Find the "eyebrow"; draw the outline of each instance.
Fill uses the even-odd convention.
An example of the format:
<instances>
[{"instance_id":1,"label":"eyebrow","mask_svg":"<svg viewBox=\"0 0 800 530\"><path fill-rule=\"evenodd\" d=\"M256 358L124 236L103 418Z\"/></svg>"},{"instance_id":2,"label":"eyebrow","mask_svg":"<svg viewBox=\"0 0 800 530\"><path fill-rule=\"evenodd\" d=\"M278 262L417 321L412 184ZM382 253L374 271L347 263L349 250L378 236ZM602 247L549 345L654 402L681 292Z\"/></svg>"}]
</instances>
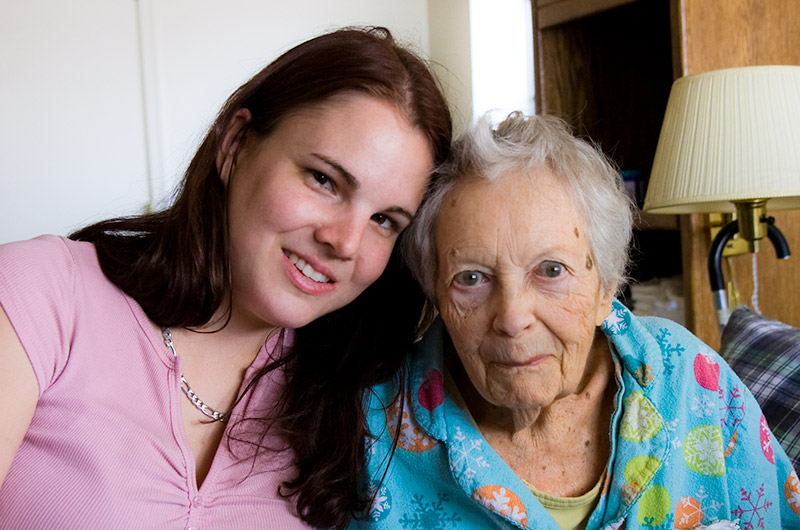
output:
<instances>
[{"instance_id":1,"label":"eyebrow","mask_svg":"<svg viewBox=\"0 0 800 530\"><path fill-rule=\"evenodd\" d=\"M339 163L332 159L324 155L316 153L313 153L313 156L319 159L328 165L332 167L338 172L340 173L350 186L357 190L360 188L360 182L348 171Z\"/></svg>"},{"instance_id":2,"label":"eyebrow","mask_svg":"<svg viewBox=\"0 0 800 530\"><path fill-rule=\"evenodd\" d=\"M344 168L341 164L326 156L318 153L312 153L312 155L333 168L346 180L348 184L356 190L360 188L361 184L355 176ZM411 222L415 215L400 206L394 206L387 209L388 212L397 213L407 218Z\"/></svg>"}]
</instances>

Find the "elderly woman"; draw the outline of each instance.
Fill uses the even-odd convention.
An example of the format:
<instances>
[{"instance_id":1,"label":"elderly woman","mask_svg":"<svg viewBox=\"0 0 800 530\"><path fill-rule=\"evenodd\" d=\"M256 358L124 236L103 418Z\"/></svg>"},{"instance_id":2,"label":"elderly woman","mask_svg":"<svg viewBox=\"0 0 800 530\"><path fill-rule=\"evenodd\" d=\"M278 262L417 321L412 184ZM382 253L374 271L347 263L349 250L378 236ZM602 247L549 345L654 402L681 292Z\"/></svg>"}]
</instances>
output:
<instances>
[{"instance_id":1,"label":"elderly woman","mask_svg":"<svg viewBox=\"0 0 800 530\"><path fill-rule=\"evenodd\" d=\"M698 528L800 528L800 488L798 477L765 422L756 401L721 358L686 330L668 320L635 317L613 297L624 278L631 232L631 208L616 172L593 147L574 137L558 119L513 114L493 131L486 121L478 123L456 146L455 160L419 215L406 249L415 274L441 315L409 358L399 383L377 386L368 413L369 426L376 439L369 449L369 488L374 496L371 510L351 526L399 529L492 528L579 529Z\"/></svg>"}]
</instances>

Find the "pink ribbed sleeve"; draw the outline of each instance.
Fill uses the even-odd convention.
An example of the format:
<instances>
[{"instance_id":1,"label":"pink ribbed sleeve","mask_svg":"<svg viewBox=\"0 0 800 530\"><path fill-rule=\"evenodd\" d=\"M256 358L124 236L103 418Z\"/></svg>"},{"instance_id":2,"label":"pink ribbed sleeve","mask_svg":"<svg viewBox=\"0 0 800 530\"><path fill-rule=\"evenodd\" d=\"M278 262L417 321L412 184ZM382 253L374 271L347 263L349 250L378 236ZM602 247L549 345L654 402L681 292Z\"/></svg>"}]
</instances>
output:
<instances>
[{"instance_id":1,"label":"pink ribbed sleeve","mask_svg":"<svg viewBox=\"0 0 800 530\"><path fill-rule=\"evenodd\" d=\"M277 487L291 471L290 453L262 453L253 464L243 444L234 457L223 442L201 489L196 488L193 457L183 430L180 413L179 364L162 343L158 328L148 319L139 306L107 280L99 268L93 246L47 235L34 240L0 246L0 301L32 362L40 387L40 398L29 429L0 490L0 529L60 528L210 529L307 528L292 513L292 505L277 495ZM264 378L237 407L228 427L247 429L249 424L236 421L264 413L282 386L281 373ZM269 352L291 343L290 331L280 346L276 337L262 349L245 377L245 384L269 359Z\"/></svg>"}]
</instances>

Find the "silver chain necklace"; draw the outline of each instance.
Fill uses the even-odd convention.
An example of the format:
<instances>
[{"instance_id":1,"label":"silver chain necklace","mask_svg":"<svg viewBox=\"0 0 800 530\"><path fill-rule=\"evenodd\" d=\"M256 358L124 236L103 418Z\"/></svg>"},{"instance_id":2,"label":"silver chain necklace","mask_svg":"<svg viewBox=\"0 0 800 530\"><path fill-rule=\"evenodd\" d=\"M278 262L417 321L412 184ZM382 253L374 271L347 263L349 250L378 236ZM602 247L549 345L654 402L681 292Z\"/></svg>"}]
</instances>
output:
<instances>
[{"instance_id":1,"label":"silver chain necklace","mask_svg":"<svg viewBox=\"0 0 800 530\"><path fill-rule=\"evenodd\" d=\"M206 416L217 422L226 422L230 416L231 410L224 412L220 412L212 408L202 401L193 390L183 375L181 373L181 389L190 402L201 412ZM173 343L171 333L169 328L165 327L162 330L162 334L165 345L171 350L174 357L177 358L177 354Z\"/></svg>"}]
</instances>

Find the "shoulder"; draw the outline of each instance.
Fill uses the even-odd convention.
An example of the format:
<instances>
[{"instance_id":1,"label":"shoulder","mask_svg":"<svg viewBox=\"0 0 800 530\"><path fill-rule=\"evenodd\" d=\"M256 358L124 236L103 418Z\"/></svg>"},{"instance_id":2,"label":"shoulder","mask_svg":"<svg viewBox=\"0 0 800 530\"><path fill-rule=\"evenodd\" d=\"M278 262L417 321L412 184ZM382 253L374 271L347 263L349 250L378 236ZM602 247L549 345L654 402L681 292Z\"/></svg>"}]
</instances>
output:
<instances>
[{"instance_id":1,"label":"shoulder","mask_svg":"<svg viewBox=\"0 0 800 530\"><path fill-rule=\"evenodd\" d=\"M76 297L87 296L93 299L103 294L113 286L103 273L98 262L94 245L87 242L73 241L63 237L46 235L29 240L0 245L0 299L4 302L17 299L21 302L36 303L38 297L45 297L49 302L61 303L74 301Z\"/></svg>"},{"instance_id":2,"label":"shoulder","mask_svg":"<svg viewBox=\"0 0 800 530\"><path fill-rule=\"evenodd\" d=\"M81 279L86 276L82 271L90 271L89 277L102 276L91 244L71 241L63 237L42 236L31 240L0 245L0 302L19 339L30 359L39 380L40 388L45 389L65 365L74 337L74 332L79 313L91 307L86 301L95 299L99 290Z\"/></svg>"},{"instance_id":3,"label":"shoulder","mask_svg":"<svg viewBox=\"0 0 800 530\"><path fill-rule=\"evenodd\" d=\"M616 300L611 312L601 328L618 355L623 371L635 374L643 386L649 386L649 381L671 384L694 372L696 367L704 363L716 365L718 371L730 370L718 354L683 326L671 320L655 317L640 317L635 315Z\"/></svg>"},{"instance_id":4,"label":"shoulder","mask_svg":"<svg viewBox=\"0 0 800 530\"><path fill-rule=\"evenodd\" d=\"M46 273L50 274L73 273L79 263L97 263L94 247L91 243L73 241L60 236L44 235L33 239L0 245L0 271L5 274L17 273L24 274Z\"/></svg>"},{"instance_id":5,"label":"shoulder","mask_svg":"<svg viewBox=\"0 0 800 530\"><path fill-rule=\"evenodd\" d=\"M72 291L77 267L76 254L85 254L87 250L93 253L93 246L85 243L77 243L58 236L41 236L34 239L0 245L0 285L4 299L18 295L29 295L33 292L54 289L58 292Z\"/></svg>"}]
</instances>

